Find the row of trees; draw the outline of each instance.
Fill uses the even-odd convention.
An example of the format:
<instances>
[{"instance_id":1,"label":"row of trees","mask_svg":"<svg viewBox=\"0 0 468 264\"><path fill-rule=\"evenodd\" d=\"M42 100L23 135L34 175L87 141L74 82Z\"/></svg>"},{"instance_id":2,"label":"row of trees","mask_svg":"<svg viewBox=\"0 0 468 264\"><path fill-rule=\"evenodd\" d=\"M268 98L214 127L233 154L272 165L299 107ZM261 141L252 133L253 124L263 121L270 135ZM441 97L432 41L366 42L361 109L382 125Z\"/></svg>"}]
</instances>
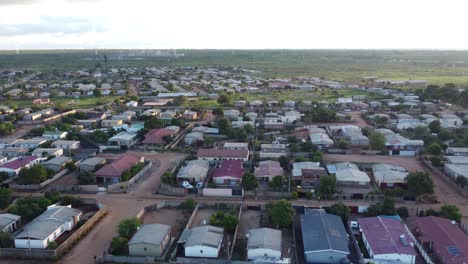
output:
<instances>
[{"instance_id":1,"label":"row of trees","mask_svg":"<svg viewBox=\"0 0 468 264\"><path fill-rule=\"evenodd\" d=\"M109 251L112 255L128 255L128 242L138 230L142 223L138 218L130 218L128 219L122 220L119 224L117 228L118 236L112 239Z\"/></svg>"}]
</instances>

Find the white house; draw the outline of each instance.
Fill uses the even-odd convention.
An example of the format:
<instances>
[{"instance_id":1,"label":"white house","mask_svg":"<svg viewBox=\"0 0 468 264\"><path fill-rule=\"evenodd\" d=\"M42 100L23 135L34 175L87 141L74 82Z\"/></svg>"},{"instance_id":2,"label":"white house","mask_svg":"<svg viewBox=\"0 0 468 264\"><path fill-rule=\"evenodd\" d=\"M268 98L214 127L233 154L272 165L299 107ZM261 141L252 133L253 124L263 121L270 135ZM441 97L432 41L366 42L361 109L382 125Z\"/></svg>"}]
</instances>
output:
<instances>
[{"instance_id":1,"label":"white house","mask_svg":"<svg viewBox=\"0 0 468 264\"><path fill-rule=\"evenodd\" d=\"M4 232L12 232L16 230L18 224L19 224L21 217L21 216L16 215L8 213L3 213L5 214L0 214L0 230Z\"/></svg>"},{"instance_id":2,"label":"white house","mask_svg":"<svg viewBox=\"0 0 468 264\"><path fill-rule=\"evenodd\" d=\"M25 226L21 232L14 236L15 248L25 248L42 249L47 248L48 244L56 239L66 231L71 231L76 225L80 219L82 212L79 210L71 208L71 205L67 206L62 206L52 205L47 208L47 210Z\"/></svg>"},{"instance_id":3,"label":"white house","mask_svg":"<svg viewBox=\"0 0 468 264\"><path fill-rule=\"evenodd\" d=\"M223 240L224 236L224 229L222 228L209 225L202 226L194 227L192 229L185 229L178 242L184 244L185 256L188 257L213 258L217 258L219 254Z\"/></svg>"},{"instance_id":4,"label":"white house","mask_svg":"<svg viewBox=\"0 0 468 264\"><path fill-rule=\"evenodd\" d=\"M65 139L67 137L68 133L69 132L61 131L45 131L42 136L48 140L52 140Z\"/></svg>"},{"instance_id":5,"label":"white house","mask_svg":"<svg viewBox=\"0 0 468 264\"><path fill-rule=\"evenodd\" d=\"M80 141L62 140L58 140L52 143L52 147L57 148L61 148L65 150L76 149L78 149L80 146Z\"/></svg>"},{"instance_id":6,"label":"white house","mask_svg":"<svg viewBox=\"0 0 468 264\"><path fill-rule=\"evenodd\" d=\"M268 228L259 228L250 230L248 234L248 239L247 250L248 260L253 260L269 258L280 259L282 250L282 232L279 230Z\"/></svg>"}]
</instances>

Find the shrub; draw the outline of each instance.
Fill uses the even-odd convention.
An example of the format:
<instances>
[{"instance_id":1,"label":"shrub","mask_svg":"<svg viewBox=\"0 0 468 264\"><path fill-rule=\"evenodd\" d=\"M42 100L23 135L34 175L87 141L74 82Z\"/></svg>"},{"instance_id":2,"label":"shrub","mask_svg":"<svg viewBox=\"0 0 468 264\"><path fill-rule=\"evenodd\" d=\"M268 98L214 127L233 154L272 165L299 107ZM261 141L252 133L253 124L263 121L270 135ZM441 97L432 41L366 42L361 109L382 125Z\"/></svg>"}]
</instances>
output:
<instances>
[{"instance_id":1,"label":"shrub","mask_svg":"<svg viewBox=\"0 0 468 264\"><path fill-rule=\"evenodd\" d=\"M297 199L298 197L298 193L296 192L292 192L291 195L292 200L293 199Z\"/></svg>"},{"instance_id":2,"label":"shrub","mask_svg":"<svg viewBox=\"0 0 468 264\"><path fill-rule=\"evenodd\" d=\"M111 242L110 248L109 250L110 254L115 255L128 255L128 247L127 245L129 240L127 238L123 237L114 237Z\"/></svg>"},{"instance_id":3,"label":"shrub","mask_svg":"<svg viewBox=\"0 0 468 264\"><path fill-rule=\"evenodd\" d=\"M56 241L53 241L49 242L49 243L47 247L47 249L56 249L58 246Z\"/></svg>"},{"instance_id":4,"label":"shrub","mask_svg":"<svg viewBox=\"0 0 468 264\"><path fill-rule=\"evenodd\" d=\"M397 210L397 214L401 217L405 218L409 216L409 212L407 207L399 207Z\"/></svg>"}]
</instances>

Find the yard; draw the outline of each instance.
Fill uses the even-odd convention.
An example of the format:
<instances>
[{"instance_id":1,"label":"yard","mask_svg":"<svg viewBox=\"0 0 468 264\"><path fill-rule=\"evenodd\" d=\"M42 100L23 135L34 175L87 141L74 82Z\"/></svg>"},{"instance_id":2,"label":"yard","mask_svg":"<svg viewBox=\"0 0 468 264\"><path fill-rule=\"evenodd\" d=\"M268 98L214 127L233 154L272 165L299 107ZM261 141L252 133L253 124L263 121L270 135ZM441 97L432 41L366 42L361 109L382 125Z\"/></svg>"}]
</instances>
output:
<instances>
[{"instance_id":1,"label":"yard","mask_svg":"<svg viewBox=\"0 0 468 264\"><path fill-rule=\"evenodd\" d=\"M77 99L70 97L60 97L51 99L53 107L59 104L63 104L64 107L70 106L74 108L92 108L96 106L100 106L107 103L114 101L119 96L104 96L100 97L90 96L84 96ZM22 99L20 100L10 100L7 102L15 105L19 107L31 107L33 99ZM43 107L47 107L49 105L42 105Z\"/></svg>"},{"instance_id":2,"label":"yard","mask_svg":"<svg viewBox=\"0 0 468 264\"><path fill-rule=\"evenodd\" d=\"M155 223L159 224L163 224L171 226L172 236L178 239L187 222L189 218L191 213L183 210L174 208L173 209L166 208L146 213L143 217L143 224L153 224Z\"/></svg>"}]
</instances>

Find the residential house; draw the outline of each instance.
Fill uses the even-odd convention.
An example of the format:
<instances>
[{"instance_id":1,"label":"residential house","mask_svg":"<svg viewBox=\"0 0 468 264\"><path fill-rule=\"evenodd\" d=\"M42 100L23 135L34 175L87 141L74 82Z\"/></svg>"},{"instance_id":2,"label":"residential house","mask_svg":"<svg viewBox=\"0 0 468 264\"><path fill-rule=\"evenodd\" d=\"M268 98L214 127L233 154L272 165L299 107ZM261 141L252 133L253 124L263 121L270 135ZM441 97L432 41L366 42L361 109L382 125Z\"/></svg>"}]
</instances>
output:
<instances>
[{"instance_id":1,"label":"residential house","mask_svg":"<svg viewBox=\"0 0 468 264\"><path fill-rule=\"evenodd\" d=\"M204 226L199 226L189 229L185 229L178 243L183 245L185 254L185 257L214 258L216 258L219 256L224 237L224 229L220 227L217 227L209 225L202 225Z\"/></svg>"},{"instance_id":2,"label":"residential house","mask_svg":"<svg viewBox=\"0 0 468 264\"><path fill-rule=\"evenodd\" d=\"M119 126L123 124L123 120L116 120L110 119L106 119L101 121L101 126L104 128L108 128L116 126Z\"/></svg>"},{"instance_id":3,"label":"residential house","mask_svg":"<svg viewBox=\"0 0 468 264\"><path fill-rule=\"evenodd\" d=\"M52 143L52 147L57 148L61 148L65 150L71 150L78 149L80 146L80 141L66 140L57 140Z\"/></svg>"},{"instance_id":4,"label":"residential house","mask_svg":"<svg viewBox=\"0 0 468 264\"><path fill-rule=\"evenodd\" d=\"M262 260L280 260L282 255L282 232L279 230L268 228L258 228L249 230L248 234L247 251L247 259L254 262L257 260L261 261Z\"/></svg>"},{"instance_id":5,"label":"residential house","mask_svg":"<svg viewBox=\"0 0 468 264\"><path fill-rule=\"evenodd\" d=\"M393 217L377 216L378 217L359 218L358 220L363 242L373 262L378 263L390 263L413 264L415 263L417 254L411 242L410 234L404 228L401 220Z\"/></svg>"},{"instance_id":6,"label":"residential house","mask_svg":"<svg viewBox=\"0 0 468 264\"><path fill-rule=\"evenodd\" d=\"M468 157L466 156L445 156L446 162L446 164L461 164L459 165L467 164L468 166Z\"/></svg>"},{"instance_id":7,"label":"residential house","mask_svg":"<svg viewBox=\"0 0 468 264\"><path fill-rule=\"evenodd\" d=\"M62 170L68 162L72 162L72 159L69 157L64 156L60 156L51 159L45 162L44 165L47 169L50 169L56 172L58 172Z\"/></svg>"},{"instance_id":8,"label":"residential house","mask_svg":"<svg viewBox=\"0 0 468 264\"><path fill-rule=\"evenodd\" d=\"M468 164L445 164L444 167L444 172L449 176L454 179L456 179L459 177L463 177L468 179Z\"/></svg>"},{"instance_id":9,"label":"residential house","mask_svg":"<svg viewBox=\"0 0 468 264\"><path fill-rule=\"evenodd\" d=\"M283 120L283 117L279 116L275 117L264 117L262 121L263 121L263 125L265 129L269 129L273 130L278 129L283 129L285 126L285 124Z\"/></svg>"},{"instance_id":10,"label":"residential house","mask_svg":"<svg viewBox=\"0 0 468 264\"><path fill-rule=\"evenodd\" d=\"M159 258L170 244L171 238L171 226L167 225L159 224L146 224L141 226L128 243L129 254L130 256L145 257L154 257Z\"/></svg>"},{"instance_id":11,"label":"residential house","mask_svg":"<svg viewBox=\"0 0 468 264\"><path fill-rule=\"evenodd\" d=\"M34 156L27 156L23 157L19 157L11 160L0 165L0 172L5 172L9 174L10 176L14 176L18 174L21 169L25 168L29 168L39 163L40 159Z\"/></svg>"},{"instance_id":12,"label":"residential house","mask_svg":"<svg viewBox=\"0 0 468 264\"><path fill-rule=\"evenodd\" d=\"M0 214L0 230L4 232L11 233L15 231L20 223L21 216L8 213L2 213L4 214Z\"/></svg>"},{"instance_id":13,"label":"residential house","mask_svg":"<svg viewBox=\"0 0 468 264\"><path fill-rule=\"evenodd\" d=\"M208 172L210 168L209 162L206 160L189 160L186 165L180 168L178 173L176 177L179 182L186 181L188 181L192 183L203 182L206 178L208 174Z\"/></svg>"},{"instance_id":14,"label":"residential house","mask_svg":"<svg viewBox=\"0 0 468 264\"><path fill-rule=\"evenodd\" d=\"M14 146L17 147L32 149L32 148L36 148L42 144L47 142L46 138L36 137L35 138L27 139L19 139L14 142Z\"/></svg>"},{"instance_id":15,"label":"residential house","mask_svg":"<svg viewBox=\"0 0 468 264\"><path fill-rule=\"evenodd\" d=\"M317 186L319 182L321 176L327 175L325 168L319 166L321 163L309 162L293 162L292 176L295 184L305 187Z\"/></svg>"},{"instance_id":16,"label":"residential house","mask_svg":"<svg viewBox=\"0 0 468 264\"><path fill-rule=\"evenodd\" d=\"M198 142L203 141L204 137L204 134L200 132L189 132L191 133L187 133L184 138L184 141L186 145L191 145Z\"/></svg>"},{"instance_id":17,"label":"residential house","mask_svg":"<svg viewBox=\"0 0 468 264\"><path fill-rule=\"evenodd\" d=\"M352 163L347 162L343 163L335 164L336 171L334 172L336 179L337 186L358 187L370 187L370 179L368 175L364 172L360 170L356 165Z\"/></svg>"},{"instance_id":18,"label":"residential house","mask_svg":"<svg viewBox=\"0 0 468 264\"><path fill-rule=\"evenodd\" d=\"M452 220L440 217L432 216L428 216L424 217L416 217L412 226L412 232L416 238L424 247L429 249L429 253L435 256L438 261L437 263L448 264L459 264L468 263L468 237L458 225L452 222Z\"/></svg>"},{"instance_id":19,"label":"residential house","mask_svg":"<svg viewBox=\"0 0 468 264\"><path fill-rule=\"evenodd\" d=\"M97 168L105 165L106 163L106 159L99 157L93 157L89 158L80 162L77 166L78 171L80 172L84 171L89 172L94 172Z\"/></svg>"},{"instance_id":20,"label":"residential house","mask_svg":"<svg viewBox=\"0 0 468 264\"><path fill-rule=\"evenodd\" d=\"M225 117L232 120L237 119L238 119L240 115L240 111L235 109L229 109L224 111L224 117Z\"/></svg>"},{"instance_id":21,"label":"residential house","mask_svg":"<svg viewBox=\"0 0 468 264\"><path fill-rule=\"evenodd\" d=\"M146 133L144 137L145 138L142 142L143 144L148 145L165 145L169 142L165 140L168 137L174 137L177 133L179 131L175 130L166 128L156 128L158 129L153 129Z\"/></svg>"},{"instance_id":22,"label":"residential house","mask_svg":"<svg viewBox=\"0 0 468 264\"><path fill-rule=\"evenodd\" d=\"M204 134L219 134L219 130L218 128L214 128L203 126L197 126L192 129L192 132L200 132Z\"/></svg>"},{"instance_id":23,"label":"residential house","mask_svg":"<svg viewBox=\"0 0 468 264\"><path fill-rule=\"evenodd\" d=\"M301 118L301 113L297 111L287 111L284 113L283 122L286 124L292 124L298 120L302 119Z\"/></svg>"},{"instance_id":24,"label":"residential house","mask_svg":"<svg viewBox=\"0 0 468 264\"><path fill-rule=\"evenodd\" d=\"M32 155L37 157L40 158L54 157L58 157L63 155L63 149L59 148L36 148L32 153Z\"/></svg>"},{"instance_id":25,"label":"residential house","mask_svg":"<svg viewBox=\"0 0 468 264\"><path fill-rule=\"evenodd\" d=\"M347 261L347 257L349 253L348 244L348 235L341 219L341 217L334 215L325 213L323 210L307 210L305 215L301 215L301 228L304 251L304 256L307 263L343 263Z\"/></svg>"},{"instance_id":26,"label":"residential house","mask_svg":"<svg viewBox=\"0 0 468 264\"><path fill-rule=\"evenodd\" d=\"M144 157L129 155L126 154L121 156L110 163L101 168L95 172L97 182L99 183L110 184L117 183L121 181L121 177L124 172L128 170L133 166L139 163L144 163Z\"/></svg>"},{"instance_id":27,"label":"residential house","mask_svg":"<svg viewBox=\"0 0 468 264\"><path fill-rule=\"evenodd\" d=\"M138 106L138 102L136 101L132 101L134 100L127 102L126 105L128 107L137 107Z\"/></svg>"},{"instance_id":28,"label":"residential house","mask_svg":"<svg viewBox=\"0 0 468 264\"><path fill-rule=\"evenodd\" d=\"M48 209L32 221L24 226L20 232L14 236L15 248L36 249L46 249L50 242L54 241L65 232L74 229L82 216L82 212L79 210L71 208L71 206L61 206L53 205L46 208Z\"/></svg>"},{"instance_id":29,"label":"residential house","mask_svg":"<svg viewBox=\"0 0 468 264\"><path fill-rule=\"evenodd\" d=\"M257 167L255 167L254 174L258 180L268 182L272 180L275 176L284 176L284 172L282 166L281 168L280 162L271 160L266 160L264 161L260 161Z\"/></svg>"},{"instance_id":30,"label":"residential house","mask_svg":"<svg viewBox=\"0 0 468 264\"><path fill-rule=\"evenodd\" d=\"M137 143L138 139L137 135L138 134L130 133L124 131L119 133L108 139L108 145L114 147L116 147L122 150L126 150L129 149Z\"/></svg>"},{"instance_id":31,"label":"residential house","mask_svg":"<svg viewBox=\"0 0 468 264\"><path fill-rule=\"evenodd\" d=\"M222 148L229 150L248 150L248 143L242 142L225 142L222 144Z\"/></svg>"},{"instance_id":32,"label":"residential house","mask_svg":"<svg viewBox=\"0 0 468 264\"><path fill-rule=\"evenodd\" d=\"M373 176L376 183L380 188L384 188L403 187L407 185L405 180L408 174L407 170L403 167L394 165L384 164L374 164L372 166Z\"/></svg>"},{"instance_id":33,"label":"residential house","mask_svg":"<svg viewBox=\"0 0 468 264\"><path fill-rule=\"evenodd\" d=\"M218 149L200 149L197 151L197 155L198 159L208 160L211 161L232 160L241 160L245 162L249 161L249 151L247 150L240 150Z\"/></svg>"},{"instance_id":34,"label":"residential house","mask_svg":"<svg viewBox=\"0 0 468 264\"><path fill-rule=\"evenodd\" d=\"M8 157L16 157L25 156L29 154L29 150L28 148L16 147L7 147L3 149L2 148L1 152L3 156Z\"/></svg>"},{"instance_id":35,"label":"residential house","mask_svg":"<svg viewBox=\"0 0 468 264\"><path fill-rule=\"evenodd\" d=\"M441 127L448 129L455 129L460 128L463 124L463 120L457 116L452 114L443 114L441 120L440 118L440 123Z\"/></svg>"},{"instance_id":36,"label":"residential house","mask_svg":"<svg viewBox=\"0 0 468 264\"><path fill-rule=\"evenodd\" d=\"M218 185L240 186L242 182L242 177L244 173L243 164L242 160L223 160L221 164L218 167L214 169L212 177L214 183Z\"/></svg>"},{"instance_id":37,"label":"residential house","mask_svg":"<svg viewBox=\"0 0 468 264\"><path fill-rule=\"evenodd\" d=\"M312 142L315 146L319 146L323 148L328 148L333 146L334 144L333 140L325 133L311 133L310 136L311 144Z\"/></svg>"},{"instance_id":38,"label":"residential house","mask_svg":"<svg viewBox=\"0 0 468 264\"><path fill-rule=\"evenodd\" d=\"M159 118L163 120L171 120L177 116L177 112L174 110L170 110L170 109L165 111L161 113L160 112Z\"/></svg>"},{"instance_id":39,"label":"residential house","mask_svg":"<svg viewBox=\"0 0 468 264\"><path fill-rule=\"evenodd\" d=\"M459 156L468 156L468 147L466 148L448 147L446 151L447 156L448 155Z\"/></svg>"},{"instance_id":40,"label":"residential house","mask_svg":"<svg viewBox=\"0 0 468 264\"><path fill-rule=\"evenodd\" d=\"M183 114L183 118L187 120L194 120L198 118L198 113L195 111L186 110Z\"/></svg>"},{"instance_id":41,"label":"residential house","mask_svg":"<svg viewBox=\"0 0 468 264\"><path fill-rule=\"evenodd\" d=\"M45 131L42 136L44 138L48 140L54 140L65 139L67 137L68 133L69 132L61 131Z\"/></svg>"},{"instance_id":42,"label":"residential house","mask_svg":"<svg viewBox=\"0 0 468 264\"><path fill-rule=\"evenodd\" d=\"M409 156L414 156L420 152L424 145L424 142L421 140L414 140L408 139L398 134L392 133L393 134L388 134L384 135L386 140L386 146L390 155Z\"/></svg>"},{"instance_id":43,"label":"residential house","mask_svg":"<svg viewBox=\"0 0 468 264\"><path fill-rule=\"evenodd\" d=\"M288 150L286 145L284 144L261 144L260 157L261 159L270 158L278 158L282 156L287 156L288 154Z\"/></svg>"}]
</instances>

